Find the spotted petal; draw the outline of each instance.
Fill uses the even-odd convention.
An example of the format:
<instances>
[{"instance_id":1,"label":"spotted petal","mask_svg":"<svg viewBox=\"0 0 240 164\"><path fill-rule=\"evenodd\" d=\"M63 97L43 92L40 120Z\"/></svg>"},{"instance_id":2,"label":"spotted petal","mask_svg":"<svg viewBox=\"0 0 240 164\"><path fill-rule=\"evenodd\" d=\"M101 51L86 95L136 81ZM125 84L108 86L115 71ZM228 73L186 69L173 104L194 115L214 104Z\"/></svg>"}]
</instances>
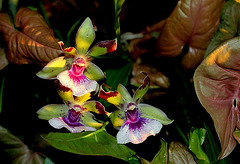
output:
<instances>
[{"instance_id":1,"label":"spotted petal","mask_svg":"<svg viewBox=\"0 0 240 164\"><path fill-rule=\"evenodd\" d=\"M84 111L93 112L99 114L104 114L108 115L110 114L106 112L105 109L105 108L100 102L92 100L93 101L88 101L83 104L82 107Z\"/></svg>"},{"instance_id":2,"label":"spotted petal","mask_svg":"<svg viewBox=\"0 0 240 164\"><path fill-rule=\"evenodd\" d=\"M98 66L91 62L88 62L86 67L85 68L84 75L91 80L93 80L97 81L101 80L105 78L105 74L103 72Z\"/></svg>"},{"instance_id":3,"label":"spotted petal","mask_svg":"<svg viewBox=\"0 0 240 164\"><path fill-rule=\"evenodd\" d=\"M58 117L62 117L67 115L68 111L68 107L64 104L51 104L47 105L38 110L37 113L39 118L45 120L50 120L51 118Z\"/></svg>"},{"instance_id":4,"label":"spotted petal","mask_svg":"<svg viewBox=\"0 0 240 164\"><path fill-rule=\"evenodd\" d=\"M89 92L95 91L97 89L98 85L96 81L90 80L84 75L76 76L70 71L72 70L66 70L58 75L57 78L63 86L70 88L72 91L74 96L81 96Z\"/></svg>"},{"instance_id":5,"label":"spotted petal","mask_svg":"<svg viewBox=\"0 0 240 164\"><path fill-rule=\"evenodd\" d=\"M138 144L144 142L147 138L149 136L154 135L160 132L162 125L159 121L151 119L144 118L140 118L137 122L133 123L129 123L125 122L122 126L117 134L117 142L120 144L125 144L130 142L136 144Z\"/></svg>"},{"instance_id":6,"label":"spotted petal","mask_svg":"<svg viewBox=\"0 0 240 164\"><path fill-rule=\"evenodd\" d=\"M123 108L126 104L126 103L122 97L120 93L121 92L116 91L112 91L106 92L101 88L99 92L99 95L98 96L103 99L119 108L120 109L124 110Z\"/></svg>"},{"instance_id":7,"label":"spotted petal","mask_svg":"<svg viewBox=\"0 0 240 164\"><path fill-rule=\"evenodd\" d=\"M142 98L148 90L148 89L150 85L150 80L147 74L145 73L144 73L146 76L144 79L143 83L136 91L133 97L133 98L136 103L139 103L140 102Z\"/></svg>"},{"instance_id":8,"label":"spotted petal","mask_svg":"<svg viewBox=\"0 0 240 164\"><path fill-rule=\"evenodd\" d=\"M59 117L60 118L53 118L49 120L49 124L53 127L57 129L65 128L69 130L72 133L79 133L83 131L94 131L97 129L90 127L80 124L79 126L70 126L66 123L64 122L63 118Z\"/></svg>"},{"instance_id":9,"label":"spotted petal","mask_svg":"<svg viewBox=\"0 0 240 164\"><path fill-rule=\"evenodd\" d=\"M89 17L87 17L81 25L78 30L76 36L75 40L76 44L76 47L78 54L86 54L90 46L94 40L95 38L95 33L94 28L91 21Z\"/></svg>"},{"instance_id":10,"label":"spotted petal","mask_svg":"<svg viewBox=\"0 0 240 164\"><path fill-rule=\"evenodd\" d=\"M63 56L61 57L59 57L52 60L40 71L36 74L39 77L45 79L56 79L57 75L62 72L66 70L71 68L71 63L72 65L73 59L71 58L67 58Z\"/></svg>"},{"instance_id":11,"label":"spotted petal","mask_svg":"<svg viewBox=\"0 0 240 164\"><path fill-rule=\"evenodd\" d=\"M111 40L101 41L94 45L89 51L88 55L94 57L98 57L107 53L109 53L115 51L117 47L117 39L113 39L115 40Z\"/></svg>"},{"instance_id":12,"label":"spotted petal","mask_svg":"<svg viewBox=\"0 0 240 164\"><path fill-rule=\"evenodd\" d=\"M140 117L148 118L150 119L154 119L160 122L164 125L167 125L172 123L173 121L174 120L170 120L167 116L162 110L150 105L146 104L138 104L139 109L138 109L141 114L140 113Z\"/></svg>"},{"instance_id":13,"label":"spotted petal","mask_svg":"<svg viewBox=\"0 0 240 164\"><path fill-rule=\"evenodd\" d=\"M113 127L117 129L119 128L123 125L126 120L126 116L124 111L122 110L117 110L113 112L112 112L110 116L109 117L111 121L113 126L115 126Z\"/></svg>"},{"instance_id":14,"label":"spotted petal","mask_svg":"<svg viewBox=\"0 0 240 164\"><path fill-rule=\"evenodd\" d=\"M98 123L95 119L94 121L94 115L88 112L83 112L81 115L80 123L84 124L84 125L98 129L99 128L104 124L99 122Z\"/></svg>"}]
</instances>

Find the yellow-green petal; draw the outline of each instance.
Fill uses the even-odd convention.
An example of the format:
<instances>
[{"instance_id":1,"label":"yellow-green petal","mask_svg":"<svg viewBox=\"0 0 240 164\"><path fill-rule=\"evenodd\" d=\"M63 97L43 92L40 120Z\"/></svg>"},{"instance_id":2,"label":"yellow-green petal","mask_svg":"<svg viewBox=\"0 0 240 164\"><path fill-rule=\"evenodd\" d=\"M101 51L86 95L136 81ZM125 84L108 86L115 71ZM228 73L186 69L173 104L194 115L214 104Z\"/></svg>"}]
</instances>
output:
<instances>
[{"instance_id":1,"label":"yellow-green petal","mask_svg":"<svg viewBox=\"0 0 240 164\"><path fill-rule=\"evenodd\" d=\"M66 70L71 68L71 63L72 65L73 59L71 58L67 58L63 56L61 57L59 57L52 60L40 71L36 74L39 77L45 79L56 79L57 75L62 72Z\"/></svg>"},{"instance_id":2,"label":"yellow-green petal","mask_svg":"<svg viewBox=\"0 0 240 164\"><path fill-rule=\"evenodd\" d=\"M108 115L109 114L105 111L105 107L99 102L94 100L86 102L82 105L82 107L84 111L93 112L99 114L104 114Z\"/></svg>"},{"instance_id":3,"label":"yellow-green petal","mask_svg":"<svg viewBox=\"0 0 240 164\"><path fill-rule=\"evenodd\" d=\"M66 87L61 84L59 80L55 80L54 84L56 85L57 89L57 91L59 95L66 104L69 104L74 102L74 100L73 93L71 89Z\"/></svg>"},{"instance_id":4,"label":"yellow-green petal","mask_svg":"<svg viewBox=\"0 0 240 164\"><path fill-rule=\"evenodd\" d=\"M91 98L91 92L90 94L89 92L81 96L77 97L75 97L74 102L76 104L80 105L80 106L84 104L85 102Z\"/></svg>"},{"instance_id":5,"label":"yellow-green petal","mask_svg":"<svg viewBox=\"0 0 240 164\"><path fill-rule=\"evenodd\" d=\"M124 110L124 108L126 104L126 103L122 97L120 93L121 92L116 91L112 91L106 92L101 88L99 92L99 95L98 96L103 99L119 108L120 109Z\"/></svg>"},{"instance_id":6,"label":"yellow-green petal","mask_svg":"<svg viewBox=\"0 0 240 164\"><path fill-rule=\"evenodd\" d=\"M50 104L48 105L47 105L38 110L37 113L39 118L45 120L50 120L51 118L60 117L66 116L68 112L68 107L64 104Z\"/></svg>"},{"instance_id":7,"label":"yellow-green petal","mask_svg":"<svg viewBox=\"0 0 240 164\"><path fill-rule=\"evenodd\" d=\"M86 54L90 46L94 40L95 38L95 33L94 28L91 21L89 17L87 17L81 25L78 30L76 36L75 40L76 44L76 47L78 54Z\"/></svg>"},{"instance_id":8,"label":"yellow-green petal","mask_svg":"<svg viewBox=\"0 0 240 164\"><path fill-rule=\"evenodd\" d=\"M146 104L138 104L138 108L141 114L140 117L152 119L154 119L158 121L164 125L167 125L172 123L173 121L174 120L170 120L164 112L160 109L150 105Z\"/></svg>"},{"instance_id":9,"label":"yellow-green petal","mask_svg":"<svg viewBox=\"0 0 240 164\"><path fill-rule=\"evenodd\" d=\"M109 53L115 51L117 47L117 39L113 39L115 40L109 40L101 41L95 44L89 51L88 55L94 57L98 57L107 53Z\"/></svg>"},{"instance_id":10,"label":"yellow-green petal","mask_svg":"<svg viewBox=\"0 0 240 164\"><path fill-rule=\"evenodd\" d=\"M143 84L138 88L134 94L133 98L136 103L139 103L140 102L142 98L148 90L150 85L150 80L147 74L143 72L146 76L144 79Z\"/></svg>"},{"instance_id":11,"label":"yellow-green petal","mask_svg":"<svg viewBox=\"0 0 240 164\"><path fill-rule=\"evenodd\" d=\"M88 112L83 112L81 115L80 123L84 124L86 126L92 127L97 129L101 127L102 127L103 123L98 122L95 120L94 119L94 115Z\"/></svg>"},{"instance_id":12,"label":"yellow-green petal","mask_svg":"<svg viewBox=\"0 0 240 164\"><path fill-rule=\"evenodd\" d=\"M117 88L117 90L128 104L129 103L132 101L132 98L127 89L121 84L119 84Z\"/></svg>"},{"instance_id":13,"label":"yellow-green petal","mask_svg":"<svg viewBox=\"0 0 240 164\"><path fill-rule=\"evenodd\" d=\"M103 72L98 66L91 62L88 62L88 63L85 69L84 74L85 76L91 80L93 80L97 81L101 80L105 78L105 74Z\"/></svg>"},{"instance_id":14,"label":"yellow-green petal","mask_svg":"<svg viewBox=\"0 0 240 164\"><path fill-rule=\"evenodd\" d=\"M117 110L112 113L111 114L109 117L114 127L117 128L121 127L126 120L125 112L122 110Z\"/></svg>"}]
</instances>

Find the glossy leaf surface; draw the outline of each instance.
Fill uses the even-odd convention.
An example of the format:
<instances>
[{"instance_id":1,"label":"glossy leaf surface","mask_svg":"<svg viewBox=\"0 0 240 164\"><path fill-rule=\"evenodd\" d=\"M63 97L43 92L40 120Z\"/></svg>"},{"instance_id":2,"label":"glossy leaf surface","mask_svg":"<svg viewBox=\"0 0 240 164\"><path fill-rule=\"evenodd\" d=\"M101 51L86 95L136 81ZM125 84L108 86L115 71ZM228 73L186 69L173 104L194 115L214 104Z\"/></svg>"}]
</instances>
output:
<instances>
[{"instance_id":1,"label":"glossy leaf surface","mask_svg":"<svg viewBox=\"0 0 240 164\"><path fill-rule=\"evenodd\" d=\"M52 146L58 149L69 152L82 155L103 155L115 157L123 160L128 161L129 160L131 156L135 155L135 152L123 145L117 144L117 143L116 139L112 136L108 134L104 128L102 128L94 132L90 132L74 133L76 134L70 133L51 133L46 136L45 140L49 142Z\"/></svg>"},{"instance_id":2,"label":"glossy leaf surface","mask_svg":"<svg viewBox=\"0 0 240 164\"><path fill-rule=\"evenodd\" d=\"M160 150L158 152L155 156L152 161L152 164L165 164L167 163L168 153L168 149L167 145L168 146L167 142L166 142L162 140L161 141Z\"/></svg>"},{"instance_id":3,"label":"glossy leaf surface","mask_svg":"<svg viewBox=\"0 0 240 164\"><path fill-rule=\"evenodd\" d=\"M190 132L189 143L189 149L194 153L198 160L205 161L203 162L209 163L210 163L210 162L207 155L206 154L203 150L202 147L201 147L205 139L206 133L207 131L205 129L201 128L202 129L196 129Z\"/></svg>"}]
</instances>

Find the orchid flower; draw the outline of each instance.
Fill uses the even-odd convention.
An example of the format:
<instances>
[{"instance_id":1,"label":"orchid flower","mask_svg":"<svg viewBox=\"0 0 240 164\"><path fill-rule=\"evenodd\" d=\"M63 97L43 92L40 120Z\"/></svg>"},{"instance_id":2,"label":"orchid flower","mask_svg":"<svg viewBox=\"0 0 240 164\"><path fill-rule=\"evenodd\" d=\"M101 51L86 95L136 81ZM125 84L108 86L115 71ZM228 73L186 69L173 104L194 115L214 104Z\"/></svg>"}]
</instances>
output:
<instances>
[{"instance_id":1,"label":"orchid flower","mask_svg":"<svg viewBox=\"0 0 240 164\"><path fill-rule=\"evenodd\" d=\"M94 131L102 126L104 124L99 122L94 119L94 115L91 112L99 114L104 114L108 115L110 114L106 112L104 107L100 102L92 100L93 101L88 101L91 97L90 93L89 92L80 97L75 97L74 98L73 93L69 88L62 86L58 80L56 80L55 83L58 87L58 93L63 100L65 104L50 104L43 107L39 110L37 112L39 118L41 119L48 120L50 125L57 129L65 128L69 130L70 132L74 133L78 133L84 131Z\"/></svg>"},{"instance_id":2,"label":"orchid flower","mask_svg":"<svg viewBox=\"0 0 240 164\"><path fill-rule=\"evenodd\" d=\"M109 116L114 127L119 129L116 137L119 144L125 144L129 142L136 144L141 143L146 140L148 136L153 135L159 133L163 125L167 125L173 122L173 120L170 120L163 111L157 108L147 104L140 103L142 98L148 89L150 84L150 80L147 73L143 83L136 91L132 97L123 85L119 84L116 91L112 91L106 92L101 88L99 93L99 97L109 102L116 106L119 109L115 111Z\"/></svg>"},{"instance_id":3,"label":"orchid flower","mask_svg":"<svg viewBox=\"0 0 240 164\"><path fill-rule=\"evenodd\" d=\"M117 47L117 39L111 40L101 41L97 43L88 51L89 47L93 42L95 38L95 33L94 28L90 19L91 18L86 18L85 20L79 28L77 32L75 40L76 44L76 48L72 47L65 48L64 43L59 41L59 44L65 56L61 56L52 60L40 71L36 74L41 78L48 79L58 79L63 86L70 88L73 92L73 96L81 96L91 91L95 91L98 86L97 82L105 77L104 73L99 67L92 63L93 57L98 57L107 53L115 51Z\"/></svg>"}]
</instances>

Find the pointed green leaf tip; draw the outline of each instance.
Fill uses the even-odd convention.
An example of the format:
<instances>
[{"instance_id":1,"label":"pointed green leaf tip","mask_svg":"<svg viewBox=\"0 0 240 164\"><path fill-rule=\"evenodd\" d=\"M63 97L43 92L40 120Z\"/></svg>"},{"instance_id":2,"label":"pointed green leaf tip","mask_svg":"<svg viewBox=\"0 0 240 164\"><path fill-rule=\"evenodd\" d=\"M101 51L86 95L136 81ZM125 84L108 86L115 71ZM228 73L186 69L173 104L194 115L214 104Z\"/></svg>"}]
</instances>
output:
<instances>
[{"instance_id":1,"label":"pointed green leaf tip","mask_svg":"<svg viewBox=\"0 0 240 164\"><path fill-rule=\"evenodd\" d=\"M78 54L86 54L86 53L88 50L93 41L94 41L95 37L95 33L94 28L92 22L88 16L81 25L78 30L76 36L75 40L76 44L76 47Z\"/></svg>"},{"instance_id":2,"label":"pointed green leaf tip","mask_svg":"<svg viewBox=\"0 0 240 164\"><path fill-rule=\"evenodd\" d=\"M163 164L167 163L168 153L168 146L167 142L166 142L162 140L160 140L161 142L161 146L159 151L155 156L152 161L152 164Z\"/></svg>"}]
</instances>

